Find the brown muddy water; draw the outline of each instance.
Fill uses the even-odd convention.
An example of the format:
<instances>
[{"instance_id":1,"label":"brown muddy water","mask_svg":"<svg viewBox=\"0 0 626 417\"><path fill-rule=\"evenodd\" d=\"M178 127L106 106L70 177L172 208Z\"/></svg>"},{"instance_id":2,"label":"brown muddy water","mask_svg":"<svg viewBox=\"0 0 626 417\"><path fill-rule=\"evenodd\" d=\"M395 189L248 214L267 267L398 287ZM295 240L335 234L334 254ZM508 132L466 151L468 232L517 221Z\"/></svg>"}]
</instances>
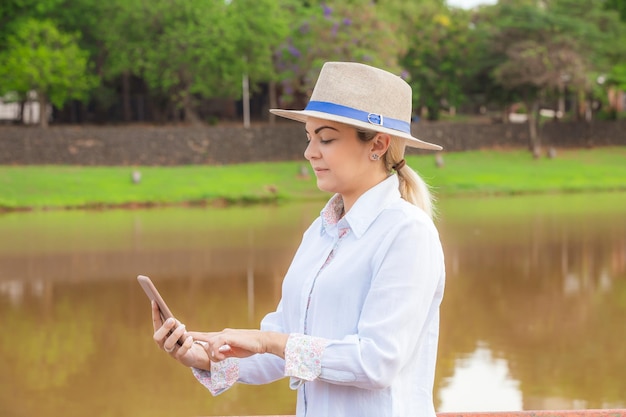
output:
<instances>
[{"instance_id":1,"label":"brown muddy water","mask_svg":"<svg viewBox=\"0 0 626 417\"><path fill-rule=\"evenodd\" d=\"M0 417L49 416L134 417L293 414L296 398L284 380L265 386L237 386L215 398L192 378L191 372L168 358L152 341L149 304L135 278L139 273L151 276L174 312L191 330L217 330L226 327L255 327L279 300L281 280L305 228L319 212L323 202L279 206L218 209L176 208L129 211L61 211L0 214L0 408ZM442 311L441 335L435 392L437 411L483 411L545 409L626 408L626 193L442 200L437 222L446 254L447 284Z\"/></svg>"}]
</instances>

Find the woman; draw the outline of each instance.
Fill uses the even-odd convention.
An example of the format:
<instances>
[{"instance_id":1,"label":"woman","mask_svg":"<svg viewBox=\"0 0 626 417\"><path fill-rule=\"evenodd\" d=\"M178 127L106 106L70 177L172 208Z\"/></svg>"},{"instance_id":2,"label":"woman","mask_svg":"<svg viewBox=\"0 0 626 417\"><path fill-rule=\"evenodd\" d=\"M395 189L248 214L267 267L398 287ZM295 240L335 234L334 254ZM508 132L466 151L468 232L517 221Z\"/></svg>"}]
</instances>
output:
<instances>
[{"instance_id":1,"label":"woman","mask_svg":"<svg viewBox=\"0 0 626 417\"><path fill-rule=\"evenodd\" d=\"M309 103L304 111L270 110L277 115L304 122L308 145L304 154L314 170L319 188L334 194L304 235L300 246L284 279L281 299L276 310L264 317L259 330L228 329L216 333L187 332L184 326L172 318L162 324L157 309L153 304L154 340L173 357L193 370L194 374L215 396L236 383L263 384L285 377L291 377L291 387L298 390L297 416L414 416L431 417L435 415L432 396L439 327L439 310L444 288L444 260L438 234L431 218L431 199L426 185L403 160L405 145L429 150L442 148L413 137L410 132L411 87L394 74L362 64L331 62L323 66Z\"/></svg>"}]
</instances>

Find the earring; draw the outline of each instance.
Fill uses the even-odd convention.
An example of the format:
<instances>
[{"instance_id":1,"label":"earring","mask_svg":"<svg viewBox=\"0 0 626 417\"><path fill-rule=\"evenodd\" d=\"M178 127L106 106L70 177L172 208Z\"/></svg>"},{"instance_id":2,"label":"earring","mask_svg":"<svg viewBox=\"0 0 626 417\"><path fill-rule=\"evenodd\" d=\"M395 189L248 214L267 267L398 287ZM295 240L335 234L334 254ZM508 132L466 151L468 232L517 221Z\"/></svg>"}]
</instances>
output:
<instances>
[{"instance_id":1,"label":"earring","mask_svg":"<svg viewBox=\"0 0 626 417\"><path fill-rule=\"evenodd\" d=\"M376 161L380 158L378 154L375 153L371 155L370 158L372 161Z\"/></svg>"}]
</instances>

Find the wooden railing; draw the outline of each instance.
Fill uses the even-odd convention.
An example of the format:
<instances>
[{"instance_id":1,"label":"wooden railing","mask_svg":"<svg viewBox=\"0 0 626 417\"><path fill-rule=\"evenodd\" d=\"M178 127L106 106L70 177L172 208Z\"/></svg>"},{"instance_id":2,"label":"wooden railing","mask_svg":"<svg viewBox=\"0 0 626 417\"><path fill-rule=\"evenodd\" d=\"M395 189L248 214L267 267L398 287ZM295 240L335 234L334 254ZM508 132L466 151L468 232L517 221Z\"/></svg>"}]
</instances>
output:
<instances>
[{"instance_id":1,"label":"wooden railing","mask_svg":"<svg viewBox=\"0 0 626 417\"><path fill-rule=\"evenodd\" d=\"M626 409L587 409L585 410L540 410L493 412L465 412L443 413L437 413L438 417L626 417Z\"/></svg>"},{"instance_id":2,"label":"wooden railing","mask_svg":"<svg viewBox=\"0 0 626 417\"><path fill-rule=\"evenodd\" d=\"M539 410L517 411L480 412L451 412L437 413L437 417L626 417L626 409L586 409L584 410ZM227 416L230 417L295 417L292 415L274 415L272 416Z\"/></svg>"}]
</instances>

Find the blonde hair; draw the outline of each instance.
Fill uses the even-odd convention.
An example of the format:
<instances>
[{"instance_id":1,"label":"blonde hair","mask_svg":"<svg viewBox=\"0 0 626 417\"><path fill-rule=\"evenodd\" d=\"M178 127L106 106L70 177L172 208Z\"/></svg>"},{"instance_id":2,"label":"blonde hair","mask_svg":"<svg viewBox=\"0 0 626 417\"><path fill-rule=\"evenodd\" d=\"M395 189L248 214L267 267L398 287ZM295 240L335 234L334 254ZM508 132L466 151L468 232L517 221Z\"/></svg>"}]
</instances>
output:
<instances>
[{"instance_id":1,"label":"blonde hair","mask_svg":"<svg viewBox=\"0 0 626 417\"><path fill-rule=\"evenodd\" d=\"M434 199L427 184L415 170L405 164L396 171L399 179L399 190L402 198L422 209L430 218L434 217ZM393 137L387 151L382 158L386 171L391 173L395 170L394 166L404 159L406 145L403 139ZM369 141L376 137L379 132L357 129L357 134L359 139L365 142Z\"/></svg>"}]
</instances>

